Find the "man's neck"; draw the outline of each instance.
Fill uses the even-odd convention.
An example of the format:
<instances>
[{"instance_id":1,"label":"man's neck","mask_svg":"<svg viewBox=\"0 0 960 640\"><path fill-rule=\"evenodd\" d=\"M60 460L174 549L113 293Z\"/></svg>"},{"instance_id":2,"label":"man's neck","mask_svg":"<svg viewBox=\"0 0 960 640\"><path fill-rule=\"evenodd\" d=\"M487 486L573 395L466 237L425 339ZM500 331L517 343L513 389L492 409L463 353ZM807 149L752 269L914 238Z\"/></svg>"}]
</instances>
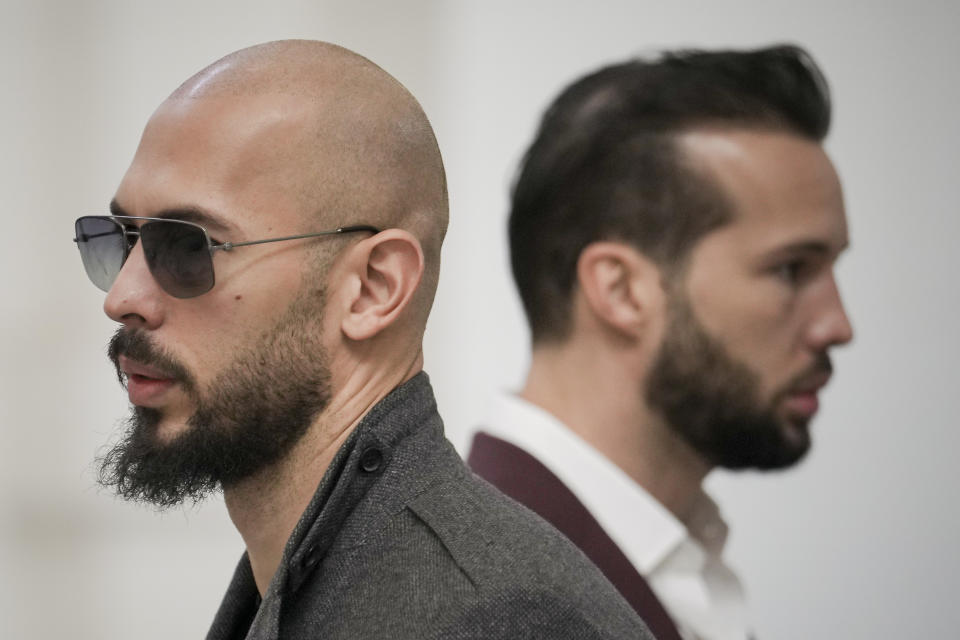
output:
<instances>
[{"instance_id":1,"label":"man's neck","mask_svg":"<svg viewBox=\"0 0 960 640\"><path fill-rule=\"evenodd\" d=\"M568 344L535 349L527 382L519 396L548 411L620 468L679 519L684 522L700 495L702 482L711 468L692 448L647 407L638 373L621 358Z\"/></svg>"},{"instance_id":2,"label":"man's neck","mask_svg":"<svg viewBox=\"0 0 960 640\"><path fill-rule=\"evenodd\" d=\"M334 394L324 411L315 420L304 436L282 460L254 475L224 489L224 497L231 519L244 540L256 584L261 596L265 595L270 583L280 564L288 540L314 495L333 459L366 413L388 393L417 374L422 368L422 353L400 369L382 369L370 374L362 365L349 369L353 375L346 381L334 380L338 392Z\"/></svg>"},{"instance_id":3,"label":"man's neck","mask_svg":"<svg viewBox=\"0 0 960 640\"><path fill-rule=\"evenodd\" d=\"M319 484L337 452L352 431L352 427L331 433L315 425L282 461L224 489L224 499L232 521L244 540L258 591L263 597L281 561L287 541L313 496Z\"/></svg>"}]
</instances>

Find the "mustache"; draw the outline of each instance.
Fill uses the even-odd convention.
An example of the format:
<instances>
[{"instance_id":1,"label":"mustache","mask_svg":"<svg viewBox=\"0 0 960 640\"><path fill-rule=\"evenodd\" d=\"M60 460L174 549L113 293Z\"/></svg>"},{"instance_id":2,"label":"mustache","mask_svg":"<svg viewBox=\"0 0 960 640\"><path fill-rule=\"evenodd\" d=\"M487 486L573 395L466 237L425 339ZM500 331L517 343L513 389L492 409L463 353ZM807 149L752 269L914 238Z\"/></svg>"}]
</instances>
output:
<instances>
[{"instance_id":1,"label":"mustache","mask_svg":"<svg viewBox=\"0 0 960 640\"><path fill-rule=\"evenodd\" d=\"M140 363L154 368L161 372L164 376L179 381L186 389L193 389L195 385L193 377L184 365L154 342L147 332L141 329L129 329L121 326L114 334L108 343L107 355L115 367L120 384L125 386L125 376L120 367L119 359L121 355Z\"/></svg>"},{"instance_id":2,"label":"mustache","mask_svg":"<svg viewBox=\"0 0 960 640\"><path fill-rule=\"evenodd\" d=\"M819 353L814 362L805 370L796 376L786 385L785 390L789 391L804 387L809 383L811 379L818 378L822 376L831 376L833 372L833 364L827 352Z\"/></svg>"}]
</instances>

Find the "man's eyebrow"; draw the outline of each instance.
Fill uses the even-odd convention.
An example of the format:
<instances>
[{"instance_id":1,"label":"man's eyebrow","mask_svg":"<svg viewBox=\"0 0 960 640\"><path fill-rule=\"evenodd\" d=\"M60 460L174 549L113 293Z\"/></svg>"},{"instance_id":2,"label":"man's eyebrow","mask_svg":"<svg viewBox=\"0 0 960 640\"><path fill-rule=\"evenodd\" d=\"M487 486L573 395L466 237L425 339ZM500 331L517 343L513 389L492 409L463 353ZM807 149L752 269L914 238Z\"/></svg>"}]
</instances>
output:
<instances>
[{"instance_id":1,"label":"man's eyebrow","mask_svg":"<svg viewBox=\"0 0 960 640\"><path fill-rule=\"evenodd\" d=\"M232 230L232 227L215 215L198 207L189 206L165 209L158 212L153 212L147 217L179 220L196 223L213 232L226 232ZM113 216L131 216L114 198L110 204L110 211Z\"/></svg>"},{"instance_id":2,"label":"man's eyebrow","mask_svg":"<svg viewBox=\"0 0 960 640\"><path fill-rule=\"evenodd\" d=\"M111 215L118 216L128 216L129 214L123 209L115 198L110 201L109 208Z\"/></svg>"},{"instance_id":3,"label":"man's eyebrow","mask_svg":"<svg viewBox=\"0 0 960 640\"><path fill-rule=\"evenodd\" d=\"M770 255L775 257L797 255L804 254L825 257L823 256L839 255L848 248L850 242L845 242L841 245L834 245L826 241L810 239L791 243L777 248L770 252Z\"/></svg>"}]
</instances>

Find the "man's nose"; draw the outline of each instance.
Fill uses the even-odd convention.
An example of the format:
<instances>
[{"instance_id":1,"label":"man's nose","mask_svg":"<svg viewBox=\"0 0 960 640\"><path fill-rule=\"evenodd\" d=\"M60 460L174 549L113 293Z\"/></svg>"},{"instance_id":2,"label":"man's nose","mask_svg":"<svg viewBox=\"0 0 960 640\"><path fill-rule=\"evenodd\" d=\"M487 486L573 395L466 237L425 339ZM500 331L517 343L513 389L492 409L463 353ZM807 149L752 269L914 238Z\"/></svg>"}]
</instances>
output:
<instances>
[{"instance_id":1,"label":"man's nose","mask_svg":"<svg viewBox=\"0 0 960 640\"><path fill-rule=\"evenodd\" d=\"M130 328L154 329L160 326L163 320L163 301L165 295L149 271L140 242L136 242L109 291L104 302L104 312L113 320Z\"/></svg>"},{"instance_id":2,"label":"man's nose","mask_svg":"<svg viewBox=\"0 0 960 640\"><path fill-rule=\"evenodd\" d=\"M830 347L849 343L853 337L853 329L844 307L835 278L831 275L829 282L825 284L819 306L818 312L809 328L808 335L809 346L816 351L824 351Z\"/></svg>"}]
</instances>

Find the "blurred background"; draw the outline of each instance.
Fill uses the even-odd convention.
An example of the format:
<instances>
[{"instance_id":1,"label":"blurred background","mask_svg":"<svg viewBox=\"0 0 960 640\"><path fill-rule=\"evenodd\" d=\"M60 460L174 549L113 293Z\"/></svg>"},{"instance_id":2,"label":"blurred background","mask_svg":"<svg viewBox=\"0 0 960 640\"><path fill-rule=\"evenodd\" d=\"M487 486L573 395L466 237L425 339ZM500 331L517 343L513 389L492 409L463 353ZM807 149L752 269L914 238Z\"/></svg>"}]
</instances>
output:
<instances>
[{"instance_id":1,"label":"blurred background","mask_svg":"<svg viewBox=\"0 0 960 640\"><path fill-rule=\"evenodd\" d=\"M808 47L831 81L836 109L828 147L844 180L853 247L838 267L840 284L857 333L855 343L835 356L836 372L815 425L815 450L799 468L774 475L716 473L707 481L732 527L728 557L745 582L757 636L761 639L958 637L960 572L957 450L960 436L953 405L960 352L955 244L960 231L958 210L960 6L955 0L655 2L301 0L184 2L0 0L0 182L3 198L0 256L3 278L0 320L0 638L149 639L203 637L243 548L218 497L201 506L162 513L121 502L95 486L92 460L126 413L126 400L103 353L113 326L100 309L104 296L87 281L71 237L74 217L105 212L150 113L182 80L227 52L265 40L296 37L330 40L368 56L412 89L434 123L448 170L452 215L439 292L427 335L426 361L451 438L463 451L494 390L516 388L527 370L528 335L509 274L505 232L508 184L544 107L571 79L602 64L668 47L751 47L787 40Z\"/></svg>"}]
</instances>

